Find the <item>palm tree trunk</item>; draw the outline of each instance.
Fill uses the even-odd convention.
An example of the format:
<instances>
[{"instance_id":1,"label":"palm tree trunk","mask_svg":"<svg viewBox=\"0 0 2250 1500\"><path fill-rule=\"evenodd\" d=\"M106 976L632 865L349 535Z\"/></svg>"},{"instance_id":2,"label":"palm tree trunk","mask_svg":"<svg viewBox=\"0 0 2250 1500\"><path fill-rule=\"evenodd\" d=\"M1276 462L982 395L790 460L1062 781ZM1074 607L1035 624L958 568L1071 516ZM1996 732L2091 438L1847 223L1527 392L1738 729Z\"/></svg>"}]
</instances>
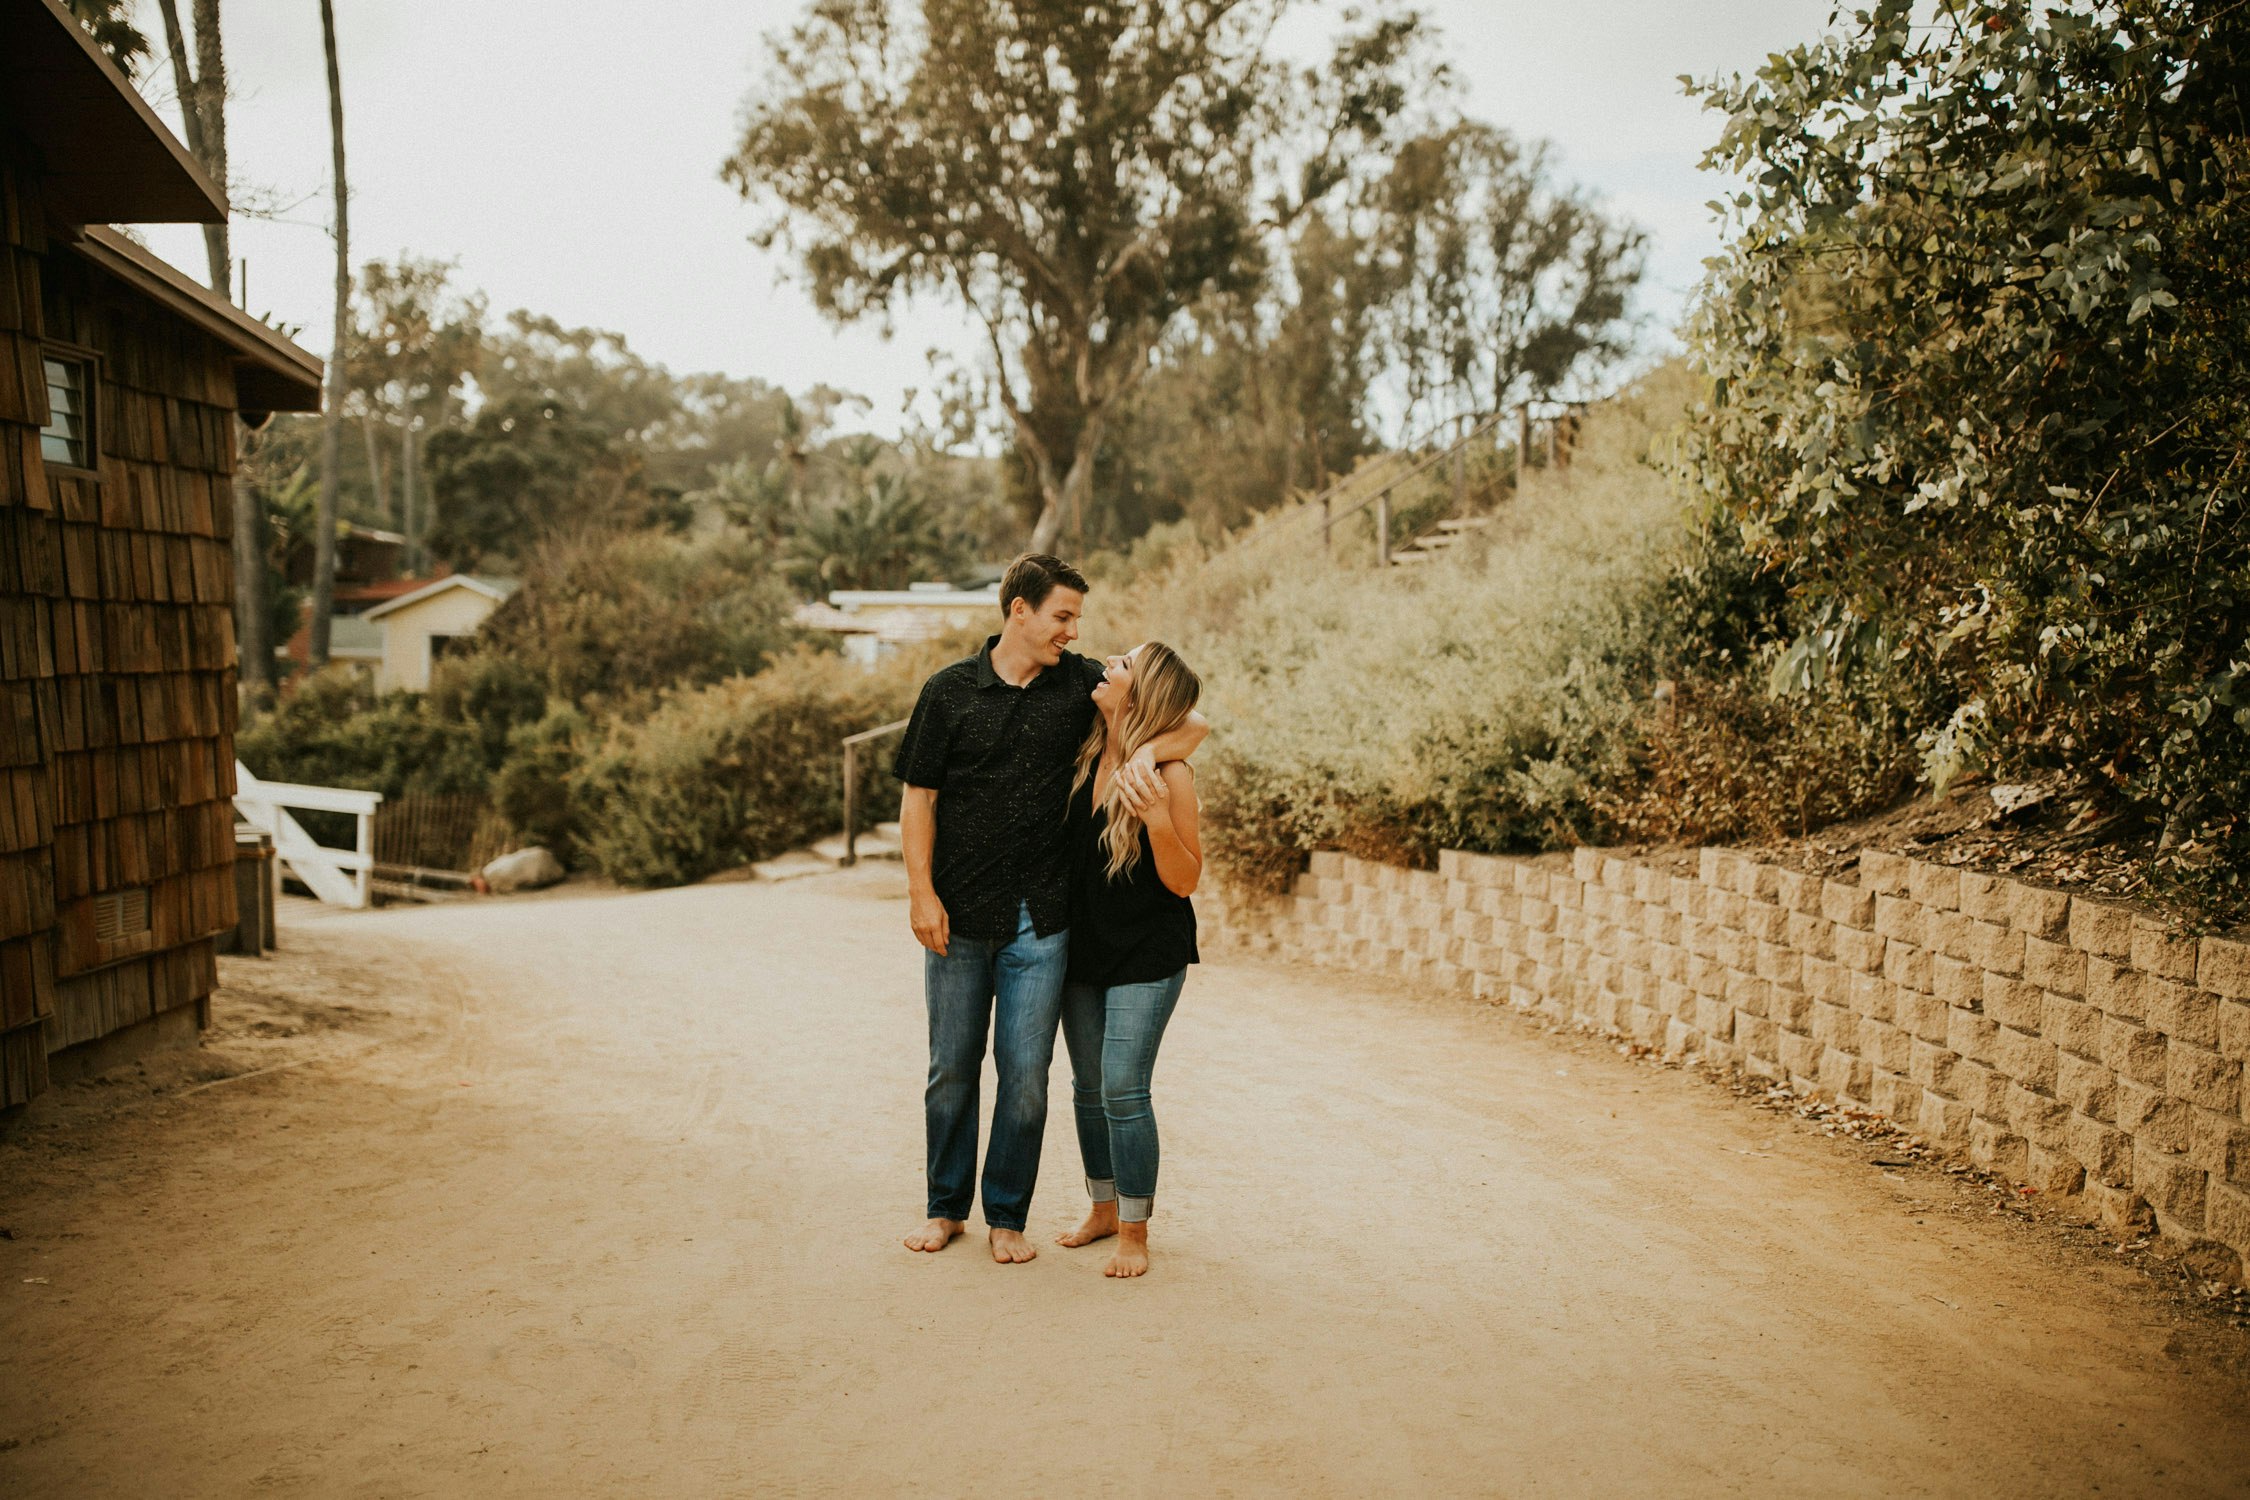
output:
<instances>
[{"instance_id":1,"label":"palm tree trunk","mask_svg":"<svg viewBox=\"0 0 2250 1500\"><path fill-rule=\"evenodd\" d=\"M315 582L310 634L309 665L316 671L328 665L335 589L339 495L340 428L345 388L344 354L349 320L350 272L344 126L332 0L322 0L320 6L329 98L334 188L335 259L333 338L327 369L328 388L323 413L321 471L315 542Z\"/></svg>"}]
</instances>

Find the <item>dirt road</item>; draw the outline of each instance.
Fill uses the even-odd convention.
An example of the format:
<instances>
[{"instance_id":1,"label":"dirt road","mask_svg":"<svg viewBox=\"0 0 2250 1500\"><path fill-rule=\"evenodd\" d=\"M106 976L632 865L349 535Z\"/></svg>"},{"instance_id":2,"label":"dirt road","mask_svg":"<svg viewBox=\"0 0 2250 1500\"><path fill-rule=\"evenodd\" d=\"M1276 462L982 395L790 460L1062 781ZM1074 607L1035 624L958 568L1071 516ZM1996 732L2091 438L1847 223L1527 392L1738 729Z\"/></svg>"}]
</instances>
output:
<instances>
[{"instance_id":1,"label":"dirt road","mask_svg":"<svg viewBox=\"0 0 2250 1500\"><path fill-rule=\"evenodd\" d=\"M1927 1179L1888 1178L1692 1079L1551 1041L1476 1006L1269 964L1213 963L1193 976L1156 1079L1167 1149L1151 1277L1106 1281L1101 1248L1064 1253L1046 1241L1082 1208L1060 1057L1030 1266L997 1268L973 1237L932 1258L898 1246L921 1212L920 973L895 870L791 883L526 900L326 918L289 935L351 1007L325 1036L277 1042L317 1061L117 1109L50 1112L0 1144L0 1496L683 1496L928 1493L1219 1495L2200 1495L2244 1492L2250 1457L2242 1385L2180 1349L2170 1319L2127 1281L2038 1247L2010 1223L1935 1211Z\"/></svg>"}]
</instances>

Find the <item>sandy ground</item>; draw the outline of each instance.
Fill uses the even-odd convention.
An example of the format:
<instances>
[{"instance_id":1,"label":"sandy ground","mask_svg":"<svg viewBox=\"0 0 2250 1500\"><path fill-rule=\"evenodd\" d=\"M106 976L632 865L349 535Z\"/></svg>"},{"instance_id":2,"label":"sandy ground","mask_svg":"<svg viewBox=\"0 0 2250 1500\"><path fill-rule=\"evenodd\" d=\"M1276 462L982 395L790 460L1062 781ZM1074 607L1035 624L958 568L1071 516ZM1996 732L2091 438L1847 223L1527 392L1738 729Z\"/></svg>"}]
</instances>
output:
<instances>
[{"instance_id":1,"label":"sandy ground","mask_svg":"<svg viewBox=\"0 0 2250 1500\"><path fill-rule=\"evenodd\" d=\"M0 1495L206 1496L1000 1494L1251 1495L2200 1495L2250 1492L2250 1407L2236 1366L2115 1268L2005 1220L1942 1210L1947 1181L1879 1171L1694 1079L1551 1040L1482 1007L1284 966L1217 962L1192 977L1156 1080L1167 1150L1151 1277L1110 1282L1095 1248L998 1268L973 1237L932 1258L897 1244L920 1215L922 1009L895 869L790 883L535 899L329 917L292 929L281 960L232 962L214 1049L156 1073L62 1091L0 1137ZM1082 1209L1061 1059L1034 1231L1041 1243Z\"/></svg>"}]
</instances>

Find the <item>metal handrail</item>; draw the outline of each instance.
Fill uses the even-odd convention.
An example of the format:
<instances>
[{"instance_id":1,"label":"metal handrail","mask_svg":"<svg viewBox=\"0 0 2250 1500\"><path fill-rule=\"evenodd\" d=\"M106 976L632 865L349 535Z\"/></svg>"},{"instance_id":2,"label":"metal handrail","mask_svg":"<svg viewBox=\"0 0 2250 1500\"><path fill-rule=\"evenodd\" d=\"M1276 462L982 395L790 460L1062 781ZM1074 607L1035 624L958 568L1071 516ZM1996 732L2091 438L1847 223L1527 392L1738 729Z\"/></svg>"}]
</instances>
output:
<instances>
[{"instance_id":1,"label":"metal handrail","mask_svg":"<svg viewBox=\"0 0 2250 1500\"><path fill-rule=\"evenodd\" d=\"M856 838L858 830L859 800L857 783L858 753L861 746L900 732L909 727L910 718L896 721L842 738L844 805L844 852L840 865L848 867L856 864Z\"/></svg>"}]
</instances>

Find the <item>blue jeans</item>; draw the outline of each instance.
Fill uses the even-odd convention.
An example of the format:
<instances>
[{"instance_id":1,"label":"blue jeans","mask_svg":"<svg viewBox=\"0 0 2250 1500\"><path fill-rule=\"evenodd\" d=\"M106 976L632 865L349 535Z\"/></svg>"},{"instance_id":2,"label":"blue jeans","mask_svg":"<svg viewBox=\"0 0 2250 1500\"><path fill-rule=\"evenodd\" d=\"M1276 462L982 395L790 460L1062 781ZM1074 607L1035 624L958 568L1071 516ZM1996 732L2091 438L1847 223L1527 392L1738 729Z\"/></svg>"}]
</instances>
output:
<instances>
[{"instance_id":1,"label":"blue jeans","mask_svg":"<svg viewBox=\"0 0 2250 1500\"><path fill-rule=\"evenodd\" d=\"M951 936L946 956L925 951L925 990L929 1021L930 1065L925 1097L929 1217L964 1221L968 1218L976 1169L980 1079L987 1033L992 1032L998 1091L982 1180L985 1219L992 1228L1023 1230L1037 1174L1046 1119L1047 1091L1067 956L1067 932L1037 937L1027 905L1020 910L1017 933L1006 942Z\"/></svg>"},{"instance_id":2,"label":"blue jeans","mask_svg":"<svg viewBox=\"0 0 2250 1500\"><path fill-rule=\"evenodd\" d=\"M1061 1022L1072 1066L1074 1110L1088 1191L1095 1202L1116 1201L1120 1220L1139 1223L1151 1217L1159 1164L1159 1140L1150 1091L1157 1050L1184 985L1186 970L1162 980L1104 988L1076 983L1065 986Z\"/></svg>"}]
</instances>

